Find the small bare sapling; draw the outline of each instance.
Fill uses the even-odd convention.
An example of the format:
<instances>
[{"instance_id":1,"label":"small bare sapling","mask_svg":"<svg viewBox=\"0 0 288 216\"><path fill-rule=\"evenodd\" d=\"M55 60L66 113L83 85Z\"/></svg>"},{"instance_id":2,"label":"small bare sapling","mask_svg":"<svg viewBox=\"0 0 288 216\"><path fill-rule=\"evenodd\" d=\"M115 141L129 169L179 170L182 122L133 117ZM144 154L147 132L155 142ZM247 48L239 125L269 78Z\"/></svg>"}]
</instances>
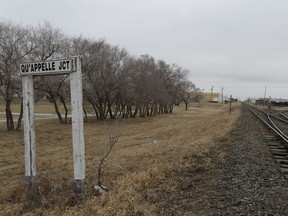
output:
<instances>
[{"instance_id":1,"label":"small bare sapling","mask_svg":"<svg viewBox=\"0 0 288 216\"><path fill-rule=\"evenodd\" d=\"M117 143L124 129L123 130L123 125L119 125L121 124L117 121L119 120L114 120L114 122L110 125L107 124L108 139L106 143L105 144L105 148L104 153L100 159L97 172L97 185L94 187L96 191L100 193L107 192L108 190L108 188L106 186L102 185L101 179L102 175L102 170L105 160L107 159L116 143Z\"/></svg>"}]
</instances>

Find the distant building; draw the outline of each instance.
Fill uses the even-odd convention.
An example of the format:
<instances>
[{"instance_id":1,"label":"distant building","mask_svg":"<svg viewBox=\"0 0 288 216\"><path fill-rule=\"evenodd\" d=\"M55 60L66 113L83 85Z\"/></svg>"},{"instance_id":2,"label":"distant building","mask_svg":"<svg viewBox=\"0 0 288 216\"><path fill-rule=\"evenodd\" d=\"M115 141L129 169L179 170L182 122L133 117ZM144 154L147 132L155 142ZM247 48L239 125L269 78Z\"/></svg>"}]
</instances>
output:
<instances>
[{"instance_id":1,"label":"distant building","mask_svg":"<svg viewBox=\"0 0 288 216\"><path fill-rule=\"evenodd\" d=\"M219 95L219 93L208 93L204 92L202 93L203 95L203 101L207 102L211 102L218 103Z\"/></svg>"},{"instance_id":2,"label":"distant building","mask_svg":"<svg viewBox=\"0 0 288 216\"><path fill-rule=\"evenodd\" d=\"M210 93L206 92L201 93L203 94L203 101L205 102L220 103L227 103L228 100L229 102L229 97L224 95L222 99L222 94L218 93L212 93L212 95L210 91Z\"/></svg>"}]
</instances>

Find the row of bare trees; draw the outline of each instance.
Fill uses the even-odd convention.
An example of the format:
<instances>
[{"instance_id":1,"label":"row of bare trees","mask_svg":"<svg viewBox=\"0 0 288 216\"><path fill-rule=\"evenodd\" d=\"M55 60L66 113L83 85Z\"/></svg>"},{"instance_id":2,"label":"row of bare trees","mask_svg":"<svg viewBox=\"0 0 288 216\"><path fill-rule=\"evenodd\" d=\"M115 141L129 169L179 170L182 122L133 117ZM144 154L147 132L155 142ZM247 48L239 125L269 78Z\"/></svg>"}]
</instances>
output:
<instances>
[{"instance_id":1,"label":"row of bare trees","mask_svg":"<svg viewBox=\"0 0 288 216\"><path fill-rule=\"evenodd\" d=\"M148 55L137 57L132 56L124 49L111 45L104 40L96 40L82 37L69 37L63 34L60 29L53 28L49 23L45 23L36 27L29 27L20 25L16 25L9 21L0 21L0 101L4 101L5 105L6 121L8 130L20 130L22 116L20 115L15 128L11 105L14 98L21 98L21 79L18 67L20 62L31 61L43 61L51 59L69 58L74 55L80 55L82 63L84 106L84 113L87 114L86 109L91 108L97 119L105 120L108 117L113 119L117 117L125 118L138 116L143 117L159 114L172 112L175 102L182 100L187 86L193 86L192 90L197 88L187 78L188 71L175 64L171 65L162 60L157 61L152 57ZM53 104L60 123L67 123L68 110L67 103L70 99L69 79L67 79L68 75L61 75L57 76L34 77L35 99L37 101L45 96ZM65 111L64 115L59 110L59 101L63 106ZM20 112L22 114L22 106Z\"/></svg>"}]
</instances>

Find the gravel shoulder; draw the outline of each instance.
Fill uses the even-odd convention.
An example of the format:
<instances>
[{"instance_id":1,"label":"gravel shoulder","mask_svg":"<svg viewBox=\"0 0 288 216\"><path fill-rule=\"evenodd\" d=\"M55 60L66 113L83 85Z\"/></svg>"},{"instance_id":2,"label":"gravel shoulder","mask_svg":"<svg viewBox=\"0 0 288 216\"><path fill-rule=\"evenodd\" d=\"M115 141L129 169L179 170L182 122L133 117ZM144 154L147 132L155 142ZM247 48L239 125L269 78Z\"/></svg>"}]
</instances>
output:
<instances>
[{"instance_id":1,"label":"gravel shoulder","mask_svg":"<svg viewBox=\"0 0 288 216\"><path fill-rule=\"evenodd\" d=\"M204 215L288 215L288 207L287 203L288 197L288 181L281 172L279 166L270 152L264 137L267 134L268 130L264 128L261 122L247 110L246 106L242 106L242 112L236 127L230 134L229 139L224 143L219 142L219 145L226 145L228 149L224 162L215 164L215 168L214 172L220 174L210 182L218 187L210 191L209 197L205 203L202 203L202 209L198 212Z\"/></svg>"},{"instance_id":2,"label":"gravel shoulder","mask_svg":"<svg viewBox=\"0 0 288 216\"><path fill-rule=\"evenodd\" d=\"M208 150L206 154L201 157L192 157L190 162L191 166L184 171L177 173L173 173L174 178L180 178L182 187L175 190L173 196L169 194L165 197L173 197L169 202L170 206L163 206L167 209L164 215L182 215L180 216L207 215L219 216L226 215L288 215L288 181L280 170L280 166L276 163L274 158L270 152L265 137L272 135L257 118L243 105L240 117L234 129L225 137L219 138L214 147ZM200 165L207 160L212 161L208 166ZM171 206L179 206L172 210Z\"/></svg>"}]
</instances>

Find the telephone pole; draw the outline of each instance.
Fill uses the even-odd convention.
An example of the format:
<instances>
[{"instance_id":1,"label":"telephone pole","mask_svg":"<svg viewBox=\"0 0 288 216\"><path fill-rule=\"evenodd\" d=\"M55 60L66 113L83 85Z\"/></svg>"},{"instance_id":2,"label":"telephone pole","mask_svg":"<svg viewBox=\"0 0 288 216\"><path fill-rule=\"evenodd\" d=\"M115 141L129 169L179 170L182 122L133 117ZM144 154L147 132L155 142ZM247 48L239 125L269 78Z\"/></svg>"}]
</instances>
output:
<instances>
[{"instance_id":1,"label":"telephone pole","mask_svg":"<svg viewBox=\"0 0 288 216\"><path fill-rule=\"evenodd\" d=\"M266 105L266 96L267 86L265 86L264 97L264 105Z\"/></svg>"},{"instance_id":2,"label":"telephone pole","mask_svg":"<svg viewBox=\"0 0 288 216\"><path fill-rule=\"evenodd\" d=\"M224 88L223 85L221 89L222 97L222 105L224 103L223 96L224 98L223 92Z\"/></svg>"},{"instance_id":3,"label":"telephone pole","mask_svg":"<svg viewBox=\"0 0 288 216\"><path fill-rule=\"evenodd\" d=\"M212 84L211 91L211 96L210 100L212 103L213 99L212 97L213 93L213 86Z\"/></svg>"}]
</instances>

